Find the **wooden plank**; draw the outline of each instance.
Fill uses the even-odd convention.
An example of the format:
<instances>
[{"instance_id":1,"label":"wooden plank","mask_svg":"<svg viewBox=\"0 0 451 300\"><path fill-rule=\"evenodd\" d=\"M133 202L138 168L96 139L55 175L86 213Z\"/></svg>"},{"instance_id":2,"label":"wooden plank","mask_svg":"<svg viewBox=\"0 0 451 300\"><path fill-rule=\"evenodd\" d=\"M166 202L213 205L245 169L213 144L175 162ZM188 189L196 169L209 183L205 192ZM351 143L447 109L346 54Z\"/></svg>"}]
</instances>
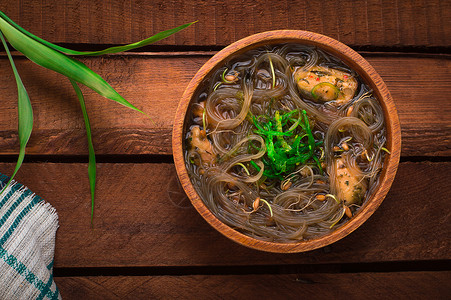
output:
<instances>
[{"instance_id":1,"label":"wooden plank","mask_svg":"<svg viewBox=\"0 0 451 300\"><path fill-rule=\"evenodd\" d=\"M165 55L115 55L97 58L83 58L82 61L100 74L127 99L141 109L149 113L155 124L144 116L104 98L85 88L87 105L93 131L94 142L97 154L171 154L171 133L173 120L179 99L192 76L210 56L206 55L185 53L173 54ZM371 54L366 57L383 78L392 94L399 112L402 132L402 156L451 156L451 102L448 96L451 85L451 61L449 56L435 55L420 57L396 55ZM34 130L27 149L27 154L87 155L87 145L83 122L76 97L68 80L62 76L46 70L18 56L16 60L17 65L31 98L34 111ZM0 57L0 69L7 70L0 84L1 109L0 114L0 154L13 154L18 153L16 103L16 85L6 57Z\"/></svg>"},{"instance_id":2,"label":"wooden plank","mask_svg":"<svg viewBox=\"0 0 451 300\"><path fill-rule=\"evenodd\" d=\"M328 1L315 0L307 1L292 1L278 2L261 0L203 1L186 0L177 2L130 0L113 3L100 0L85 1L75 0L65 1L65 4L43 4L38 0L20 0L1 4L0 9L23 27L47 40L58 43L105 44L130 43L147 37L159 31L197 20L197 24L174 37L157 43L161 45L185 45L208 46L215 45L224 46L248 35L263 31L282 29L297 29L313 31L330 36L352 46L398 47L403 46L449 47L451 43L451 5L449 1L432 0L428 1L364 0L354 1L343 6L340 0Z\"/></svg>"},{"instance_id":3,"label":"wooden plank","mask_svg":"<svg viewBox=\"0 0 451 300\"><path fill-rule=\"evenodd\" d=\"M90 198L86 164L70 163L25 163L15 178L50 203L58 210L60 227L57 236L55 267L173 266L285 264L349 263L395 261L436 260L450 259L451 233L449 202L451 195L448 177L443 175L451 173L451 162L437 163L424 162L420 163L402 162L393 185L382 205L368 221L350 235L333 245L306 253L289 255L266 253L246 248L229 240L210 227L192 207L177 182L174 166L170 164L149 163L131 164L98 164L94 228L90 228ZM15 166L11 163L0 163L2 173L10 174Z\"/></svg>"},{"instance_id":4,"label":"wooden plank","mask_svg":"<svg viewBox=\"0 0 451 300\"><path fill-rule=\"evenodd\" d=\"M178 298L191 299L195 298L206 299L299 299L305 297L317 299L447 299L450 294L451 272L415 272L381 273L331 274L285 274L263 275L200 275L178 276L131 276L69 277L56 277L55 281L64 299L173 299Z\"/></svg>"}]
</instances>

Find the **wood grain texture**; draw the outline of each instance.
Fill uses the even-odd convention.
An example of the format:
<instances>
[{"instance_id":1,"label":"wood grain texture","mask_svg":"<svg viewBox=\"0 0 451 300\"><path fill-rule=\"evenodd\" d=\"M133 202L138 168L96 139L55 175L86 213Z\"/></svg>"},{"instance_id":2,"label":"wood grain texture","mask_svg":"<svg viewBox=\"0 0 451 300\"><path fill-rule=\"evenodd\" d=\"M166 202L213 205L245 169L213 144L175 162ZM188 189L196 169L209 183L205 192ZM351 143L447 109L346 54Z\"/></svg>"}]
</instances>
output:
<instances>
[{"instance_id":1,"label":"wood grain texture","mask_svg":"<svg viewBox=\"0 0 451 300\"><path fill-rule=\"evenodd\" d=\"M449 209L450 190L447 176L451 171L451 163L401 163L393 185L385 200L371 218L350 235L326 248L300 254L272 254L249 249L228 240L208 225L193 208L178 184L173 164L144 163L138 164L98 164L98 181L96 195L94 229L90 229L90 198L86 164L25 163L15 178L55 207L59 215L60 228L57 233L55 261L55 267L173 266L268 265L345 263L435 260L451 259L449 250L451 246L451 213ZM7 174L13 171L14 163L0 163L0 171Z\"/></svg>"},{"instance_id":2,"label":"wood grain texture","mask_svg":"<svg viewBox=\"0 0 451 300\"><path fill-rule=\"evenodd\" d=\"M427 261L451 261L451 213L449 208L451 160L451 56L424 53L448 53L451 46L451 1L429 0L357 0L345 4L341 1L301 0L272 1L266 0L196 1L192 0L156 1L134 0L69 0L59 1L37 0L0 1L0 9L26 29L52 42L83 50L134 42L166 29L197 20L195 25L137 53L80 59L100 74L128 100L150 114L155 123L132 111L84 89L97 154L105 156L99 160L112 162L116 154L123 163L99 163L94 228L90 227L90 197L86 163L47 163L45 159L83 161L77 155L87 156L87 145L83 121L76 97L67 79L39 67L16 54L15 59L31 98L35 115L34 130L26 154L44 155L33 159L37 163L25 163L15 178L54 205L59 215L55 262L56 273L91 274L93 269L112 276L55 277L64 299L148 299L197 298L204 299L255 298L298 299L303 297L333 299L450 299L451 272L427 268L413 272L397 272L396 266L424 266ZM356 49L371 51L392 51L387 53L367 52L362 54L383 78L396 104L402 128L402 155L407 162L401 163L391 190L375 214L357 230L342 240L325 248L299 254L274 254L255 251L230 241L207 224L192 207L177 181L174 165L157 162L161 153L167 162L172 154L171 133L175 111L185 88L200 67L220 48L254 33L278 29L310 30L330 36ZM0 50L0 172L11 174L14 168L11 156L18 153L16 87L4 50ZM392 273L317 273L348 265L353 266L390 265ZM129 275L150 275L154 269L174 272L164 276L120 276L122 269ZM221 266L250 273L220 275ZM273 274L251 273L260 266L274 270ZM187 274L186 270L210 270L212 275ZM294 267L303 274L282 271ZM148 52L153 51L190 51L200 52ZM444 162L427 162L429 158Z\"/></svg>"},{"instance_id":3,"label":"wood grain texture","mask_svg":"<svg viewBox=\"0 0 451 300\"><path fill-rule=\"evenodd\" d=\"M162 45L185 45L208 46L215 45L224 46L248 35L264 31L282 29L308 30L327 35L351 46L399 47L404 46L447 47L451 46L451 2L436 0L424 1L374 0L359 0L343 4L340 0L328 1L313 0L309 1L270 1L266 0L198 1L191 0L165 1L144 1L140 0L110 1L97 0L89 1L71 0L63 1L19 0L0 3L0 9L16 22L36 35L56 43L109 44L131 43L152 35L159 31L197 20L197 25L158 43Z\"/></svg>"},{"instance_id":4,"label":"wood grain texture","mask_svg":"<svg viewBox=\"0 0 451 300\"><path fill-rule=\"evenodd\" d=\"M198 70L211 56L193 53L167 54L158 55L115 55L93 58L83 58L82 61L101 75L127 99L141 109L149 113L155 123L141 115L85 89L87 106L92 125L94 144L97 154L171 154L171 131L176 109L185 88ZM451 58L446 55L430 55L422 57L376 54L368 55L364 56L382 77L394 99L400 118L402 134L402 156L451 156L451 99L448 95L451 84ZM19 56L15 59L20 73L30 95L34 111L34 123L33 132L27 148L27 154L87 155L87 146L83 121L76 97L69 82L65 77L46 70ZM0 154L14 154L18 152L17 131L17 92L13 76L6 57L2 56L0 60L0 69L5 71L0 86ZM434 81L429 78L439 78Z\"/></svg>"},{"instance_id":5,"label":"wood grain texture","mask_svg":"<svg viewBox=\"0 0 451 300\"><path fill-rule=\"evenodd\" d=\"M325 274L294 274L254 275L201 275L179 276L140 276L128 277L124 276L110 277L56 277L55 280L64 299L192 299L196 298L205 299L298 299L302 298L323 299L448 299L451 280L451 272L400 272L398 273Z\"/></svg>"}]
</instances>

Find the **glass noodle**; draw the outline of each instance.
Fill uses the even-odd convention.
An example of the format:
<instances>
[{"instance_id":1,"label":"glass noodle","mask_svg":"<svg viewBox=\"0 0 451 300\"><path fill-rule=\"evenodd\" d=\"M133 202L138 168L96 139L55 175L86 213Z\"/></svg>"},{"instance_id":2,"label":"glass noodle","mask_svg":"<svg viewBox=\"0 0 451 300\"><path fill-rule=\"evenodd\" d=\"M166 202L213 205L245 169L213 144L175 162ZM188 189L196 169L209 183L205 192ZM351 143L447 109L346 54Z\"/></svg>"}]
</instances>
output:
<instances>
[{"instance_id":1,"label":"glass noodle","mask_svg":"<svg viewBox=\"0 0 451 300\"><path fill-rule=\"evenodd\" d=\"M333 231L355 215L361 206L375 191L385 155L386 132L382 108L370 89L355 72L334 56L313 47L294 44L286 44L261 47L232 58L205 80L191 105L186 129L185 160L189 175L196 190L206 205L217 218L238 231L261 240L289 243L316 238ZM356 86L351 95L345 90L347 82ZM312 85L311 91L301 87L308 84Z\"/></svg>"}]
</instances>

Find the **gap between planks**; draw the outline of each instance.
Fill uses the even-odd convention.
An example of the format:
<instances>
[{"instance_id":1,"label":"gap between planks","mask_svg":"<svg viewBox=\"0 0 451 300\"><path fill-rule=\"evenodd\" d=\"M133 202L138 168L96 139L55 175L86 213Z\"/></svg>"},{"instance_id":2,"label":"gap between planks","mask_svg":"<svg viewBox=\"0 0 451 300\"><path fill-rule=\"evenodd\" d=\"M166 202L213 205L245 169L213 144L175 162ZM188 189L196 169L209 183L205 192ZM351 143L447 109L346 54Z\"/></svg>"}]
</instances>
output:
<instances>
[{"instance_id":1,"label":"gap between planks","mask_svg":"<svg viewBox=\"0 0 451 300\"><path fill-rule=\"evenodd\" d=\"M172 164L174 163L172 155L143 154L131 155L122 154L120 155L104 155L96 155L96 163L124 163L137 164L168 163ZM23 163L88 163L88 155L37 155L31 154L25 156ZM400 159L400 163L409 162L432 162L436 163L445 162L451 162L451 156L402 156ZM5 163L13 163L17 161L17 155L11 155L0 155L0 162Z\"/></svg>"},{"instance_id":2,"label":"gap between planks","mask_svg":"<svg viewBox=\"0 0 451 300\"><path fill-rule=\"evenodd\" d=\"M327 264L312 264L262 265L232 266L215 265L203 266L180 266L144 267L108 267L98 268L96 267L54 268L54 277L91 276L174 276L209 275L246 275L269 274L309 274L313 273L342 274L369 273L420 272L424 272L428 271L433 272L451 271L451 260L425 260L423 261L385 262L361 263L347 263L341 264L337 263Z\"/></svg>"},{"instance_id":3,"label":"gap between planks","mask_svg":"<svg viewBox=\"0 0 451 300\"><path fill-rule=\"evenodd\" d=\"M138 57L142 56L157 57L168 57L205 56L210 57L214 55L225 47L212 46L210 47L200 47L200 49L178 49L176 48L172 50L164 49L149 49L149 51L142 50L147 48L146 47L140 48L134 51L132 50L124 52L104 54L99 57L118 56L134 56ZM369 49L360 50L358 48L352 48L364 57L385 57L413 57L451 59L451 55L450 53L451 47L447 47L436 51L431 51L427 49L416 48L408 49L391 48L383 49L378 48L373 50ZM79 51L95 51L117 46L122 46L120 45L104 45L104 47L95 47L95 49L85 48L81 46L72 47L66 45L58 44L60 46ZM24 55L20 52L14 50L11 46L10 52L13 57L23 57ZM0 49L0 58L7 58L7 55L4 49ZM91 56L75 55L68 55L74 57L89 57Z\"/></svg>"}]
</instances>

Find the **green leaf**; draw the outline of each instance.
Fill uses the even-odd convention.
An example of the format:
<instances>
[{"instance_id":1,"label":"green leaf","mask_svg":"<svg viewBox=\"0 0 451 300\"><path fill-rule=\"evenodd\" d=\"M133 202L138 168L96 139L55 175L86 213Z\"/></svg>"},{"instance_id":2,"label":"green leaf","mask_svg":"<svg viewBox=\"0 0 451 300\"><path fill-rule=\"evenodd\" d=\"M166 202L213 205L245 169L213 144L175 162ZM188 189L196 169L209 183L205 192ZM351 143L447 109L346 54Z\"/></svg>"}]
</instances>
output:
<instances>
[{"instance_id":1,"label":"green leaf","mask_svg":"<svg viewBox=\"0 0 451 300\"><path fill-rule=\"evenodd\" d=\"M76 82L70 79L70 81L76 93L79 100L83 115L84 119L87 136L88 144L89 157L88 168L88 172L91 194L91 225L93 224L94 206L95 193L96 177L96 164L95 153L92 140L90 121L88 116L84 99L82 92Z\"/></svg>"},{"instance_id":2,"label":"green leaf","mask_svg":"<svg viewBox=\"0 0 451 300\"><path fill-rule=\"evenodd\" d=\"M62 47L51 43L40 38L36 36L24 29L14 22L7 16L2 12L0 10L0 17L2 18L15 28L24 34L31 38L56 50L67 54L74 55L80 55L95 56L104 54L121 52L138 48L158 41L168 37L173 34L184 29L197 22L197 21L185 24L175 28L164 31L158 33L153 36L138 42L126 45L113 47L98 51L78 51Z\"/></svg>"},{"instance_id":3,"label":"green leaf","mask_svg":"<svg viewBox=\"0 0 451 300\"><path fill-rule=\"evenodd\" d=\"M11 55L3 35L0 30L0 37L7 54L9 60L16 80L18 91L18 132L20 148L19 150L19 154L15 169L13 173L8 182L0 193L1 193L8 187L10 183L13 179L22 164L25 154L25 150L26 146L31 134L33 125L33 116L31 103L27 92L18 73Z\"/></svg>"},{"instance_id":4,"label":"green leaf","mask_svg":"<svg viewBox=\"0 0 451 300\"><path fill-rule=\"evenodd\" d=\"M85 85L105 97L115 101L127 107L143 113L143 112L131 104L120 95L103 79L96 73L80 62L40 43L17 30L0 17L0 29L11 45L17 50L34 62L39 65L64 75L77 82Z\"/></svg>"},{"instance_id":5,"label":"green leaf","mask_svg":"<svg viewBox=\"0 0 451 300\"><path fill-rule=\"evenodd\" d=\"M143 112L127 101L118 93L99 75L91 70L84 64L64 54L77 55L99 55L120 52L138 48L165 38L191 25L195 22L185 24L181 26L158 33L153 36L139 42L127 45L108 48L100 51L81 52L61 47L46 41L30 33L15 23L8 17L4 13L0 11L0 34L15 75L18 87L19 132L20 148L18 161L12 177L6 186L8 186L14 176L20 167L24 158L26 145L31 134L33 119L31 105L26 91L18 74L6 43L4 36L13 47L35 63L46 68L57 72L69 78L74 88L79 99L83 114L87 133L89 150L89 161L88 170L91 192L92 207L91 208L91 225L93 220L94 201L94 197L96 178L96 172L95 155L92 140L90 124L83 96L81 91L77 83L83 84L105 97L115 101L127 107L142 113Z\"/></svg>"}]
</instances>

